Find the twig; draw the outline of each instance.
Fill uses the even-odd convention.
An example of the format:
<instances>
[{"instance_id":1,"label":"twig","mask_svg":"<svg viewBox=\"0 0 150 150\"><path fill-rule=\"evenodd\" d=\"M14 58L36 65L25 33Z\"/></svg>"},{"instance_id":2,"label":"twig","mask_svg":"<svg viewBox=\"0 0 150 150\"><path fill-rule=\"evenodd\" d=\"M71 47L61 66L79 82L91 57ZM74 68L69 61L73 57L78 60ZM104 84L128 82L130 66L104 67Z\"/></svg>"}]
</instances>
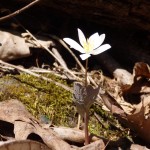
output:
<instances>
[{"instance_id":1,"label":"twig","mask_svg":"<svg viewBox=\"0 0 150 150\"><path fill-rule=\"evenodd\" d=\"M106 130L107 128L107 126L100 120L102 120L99 115L95 112L94 111L94 115L96 118L101 124Z\"/></svg>"},{"instance_id":2,"label":"twig","mask_svg":"<svg viewBox=\"0 0 150 150\"><path fill-rule=\"evenodd\" d=\"M13 17L19 14L25 10L36 4L36 3L40 1L41 0L36 0L34 1L22 8L6 16L0 18L0 21L3 21Z\"/></svg>"},{"instance_id":3,"label":"twig","mask_svg":"<svg viewBox=\"0 0 150 150\"><path fill-rule=\"evenodd\" d=\"M66 80L74 80L74 78L67 78L69 77L65 75L60 73L60 72L56 70L56 71L44 69L43 68L39 68L33 67L35 68L30 68L31 71L37 73L50 73L55 75L56 76Z\"/></svg>"},{"instance_id":4,"label":"twig","mask_svg":"<svg viewBox=\"0 0 150 150\"><path fill-rule=\"evenodd\" d=\"M80 67L83 72L85 72L85 68L83 66L80 62L79 60L69 47L65 44L65 42L58 37L54 35L48 35L51 37L61 43L69 52L74 58L77 63Z\"/></svg>"},{"instance_id":5,"label":"twig","mask_svg":"<svg viewBox=\"0 0 150 150\"><path fill-rule=\"evenodd\" d=\"M65 89L66 90L71 92L72 94L73 92L73 90L67 86L64 85L49 78L47 78L43 76L33 72L27 69L25 69L21 67L10 64L5 62L1 60L0 59L0 64L2 64L6 66L14 68L21 71L29 74L39 78L45 80L49 82L51 82L57 85L58 86L59 86Z\"/></svg>"},{"instance_id":6,"label":"twig","mask_svg":"<svg viewBox=\"0 0 150 150\"><path fill-rule=\"evenodd\" d=\"M87 79L88 66L88 57L86 60L85 73L85 86L86 88L88 84Z\"/></svg>"},{"instance_id":7,"label":"twig","mask_svg":"<svg viewBox=\"0 0 150 150\"><path fill-rule=\"evenodd\" d=\"M23 28L34 40L43 48L54 57L65 70L77 80L80 80L77 76L72 73L68 68L66 68L68 67L61 63L61 62L58 57L57 58L55 54L54 56L54 52L53 54L49 49L50 48L48 48L39 41L36 39L36 37L31 34L30 31L29 31L26 29L21 25Z\"/></svg>"}]
</instances>

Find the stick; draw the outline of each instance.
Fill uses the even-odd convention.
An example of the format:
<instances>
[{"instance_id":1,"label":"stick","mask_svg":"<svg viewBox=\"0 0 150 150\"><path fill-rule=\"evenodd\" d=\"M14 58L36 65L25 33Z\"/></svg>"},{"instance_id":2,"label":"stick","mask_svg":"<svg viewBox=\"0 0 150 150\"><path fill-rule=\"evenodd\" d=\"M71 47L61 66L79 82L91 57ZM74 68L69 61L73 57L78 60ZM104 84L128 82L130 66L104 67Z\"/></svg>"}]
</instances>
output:
<instances>
[{"instance_id":1,"label":"stick","mask_svg":"<svg viewBox=\"0 0 150 150\"><path fill-rule=\"evenodd\" d=\"M0 21L3 21L11 18L21 13L25 10L29 8L39 2L41 0L36 0L34 1L22 8L6 16L0 18Z\"/></svg>"},{"instance_id":2,"label":"stick","mask_svg":"<svg viewBox=\"0 0 150 150\"><path fill-rule=\"evenodd\" d=\"M49 49L50 48L48 48L39 41L36 39L36 37L31 34L29 30L28 32L27 28L26 30L24 26L20 24L22 27L33 39L43 48L56 59L63 68L71 75L73 76L71 77L73 77L77 80L81 80L69 70L68 67L63 64L62 63L59 58L55 55L54 56L54 52L53 54Z\"/></svg>"},{"instance_id":3,"label":"stick","mask_svg":"<svg viewBox=\"0 0 150 150\"><path fill-rule=\"evenodd\" d=\"M5 62L1 60L0 59L0 64L6 65L6 66L14 68L23 72L27 73L36 77L40 78L49 82L51 82L57 85L58 86L59 86L65 89L66 90L71 92L72 94L73 92L73 90L67 86L60 83L52 80L52 79L44 77L44 76L38 74L31 71L27 69L25 69L21 67L10 64Z\"/></svg>"}]
</instances>

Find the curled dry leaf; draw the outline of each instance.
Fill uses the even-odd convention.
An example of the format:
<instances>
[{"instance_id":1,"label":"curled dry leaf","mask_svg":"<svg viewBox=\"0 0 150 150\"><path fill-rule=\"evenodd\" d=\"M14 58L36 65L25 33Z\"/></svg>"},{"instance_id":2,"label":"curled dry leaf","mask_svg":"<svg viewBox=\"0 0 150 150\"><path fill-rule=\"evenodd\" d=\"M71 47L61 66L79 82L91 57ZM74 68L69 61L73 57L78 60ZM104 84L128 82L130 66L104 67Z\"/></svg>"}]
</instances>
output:
<instances>
[{"instance_id":1,"label":"curled dry leaf","mask_svg":"<svg viewBox=\"0 0 150 150\"><path fill-rule=\"evenodd\" d=\"M129 124L131 127L131 128L135 130L139 136L147 142L149 143L150 141L150 129L149 131L150 123L150 117L147 118L145 115L145 107L142 107L139 112L132 115L128 115L127 118L129 122Z\"/></svg>"},{"instance_id":2,"label":"curled dry leaf","mask_svg":"<svg viewBox=\"0 0 150 150\"><path fill-rule=\"evenodd\" d=\"M26 142L27 139L32 135L36 135L37 137L37 141L43 142L44 143L52 150L63 150L61 149L68 150L75 150L80 148L74 147L73 147L64 141L62 140L71 141L69 142L83 143L84 141L84 135L83 131L77 130L76 129L52 127L45 127L45 124L42 123L35 119L25 108L25 107L20 101L12 99L13 100L9 100L2 102L0 102L0 128L0 132L1 138L8 137L4 139L18 140L16 142L21 140ZM88 145L92 148L96 148L99 144L100 143L102 148L103 146L104 148L104 141L96 137L93 136L91 137L92 141L100 141L98 142L94 142ZM10 132L6 135L5 134L6 132ZM2 131L6 130L5 131L5 132ZM40 140L39 139L40 136Z\"/></svg>"},{"instance_id":3,"label":"curled dry leaf","mask_svg":"<svg viewBox=\"0 0 150 150\"><path fill-rule=\"evenodd\" d=\"M120 86L121 86L119 81L119 83L116 81L111 79L107 79L106 77L104 84L104 87L105 89L102 93L100 89L100 93L99 93L103 101L104 105L103 107L105 110L110 109L108 110L112 112L110 113L118 114L122 116L124 116L127 112L127 114L131 112L133 110L133 106L129 103L124 100L122 94L122 90ZM124 86L126 85L121 85Z\"/></svg>"},{"instance_id":4,"label":"curled dry leaf","mask_svg":"<svg viewBox=\"0 0 150 150\"><path fill-rule=\"evenodd\" d=\"M127 125L136 131L139 136L149 143L150 141L150 129L149 131L150 123L150 70L149 65L142 62L140 62L135 64L133 72L134 81L133 82L131 85L123 85L121 88L121 92L120 90L118 94L112 94L113 95L113 99L109 96L105 95L102 97L108 100L105 100L105 105L107 106L108 104L109 111L110 109L113 113L117 113L119 110L118 108L122 108L122 109L126 115L125 120L126 118L127 123L125 124ZM119 105L120 107L117 108L117 110L114 106L115 104L115 106ZM114 99L117 103L117 105L114 103ZM109 92L110 96L111 94L111 92Z\"/></svg>"},{"instance_id":5,"label":"curled dry leaf","mask_svg":"<svg viewBox=\"0 0 150 150\"><path fill-rule=\"evenodd\" d=\"M133 82L133 78L132 74L127 71L128 70L122 69L118 68L120 69L116 69L113 71L113 75L116 79L119 84L126 85L131 85Z\"/></svg>"},{"instance_id":6,"label":"curled dry leaf","mask_svg":"<svg viewBox=\"0 0 150 150\"><path fill-rule=\"evenodd\" d=\"M10 33L5 31L0 31L0 59L6 61L7 61L23 57L27 57L27 56L31 55L29 48L25 42L25 41L22 37L17 34L13 32L14 33Z\"/></svg>"},{"instance_id":7,"label":"curled dry leaf","mask_svg":"<svg viewBox=\"0 0 150 150\"><path fill-rule=\"evenodd\" d=\"M30 47L31 48L42 48L41 45L41 43L44 47L48 48L55 45L54 42L51 41L47 38L41 36L37 36L38 40L37 41L31 37L31 35L27 33L22 33L22 34L18 32L10 31L9 32L5 31L0 31L0 59L4 61L8 61L24 57L27 57L31 55Z\"/></svg>"},{"instance_id":8,"label":"curled dry leaf","mask_svg":"<svg viewBox=\"0 0 150 150\"><path fill-rule=\"evenodd\" d=\"M136 144L132 144L130 148L130 150L150 150L150 149L147 148L147 147Z\"/></svg>"},{"instance_id":9,"label":"curled dry leaf","mask_svg":"<svg viewBox=\"0 0 150 150\"><path fill-rule=\"evenodd\" d=\"M19 141L15 140L11 140L9 141L5 141L4 143L4 141L0 143L0 150L50 150L47 146L38 142L29 140L23 140Z\"/></svg>"},{"instance_id":10,"label":"curled dry leaf","mask_svg":"<svg viewBox=\"0 0 150 150\"><path fill-rule=\"evenodd\" d=\"M123 116L124 116L124 112L122 108L121 107L113 97L109 94L105 92L106 93L101 94L101 96L105 105L111 112L112 113L119 114Z\"/></svg>"},{"instance_id":11,"label":"curled dry leaf","mask_svg":"<svg viewBox=\"0 0 150 150\"><path fill-rule=\"evenodd\" d=\"M134 94L134 95L150 93L150 84L149 80L150 76L150 68L148 64L141 62L137 63L136 63L133 70L134 81L132 85L124 87L125 88L122 88L124 95L128 94L129 95Z\"/></svg>"},{"instance_id":12,"label":"curled dry leaf","mask_svg":"<svg viewBox=\"0 0 150 150\"><path fill-rule=\"evenodd\" d=\"M150 79L150 69L148 64L141 62L135 64L133 72L134 78L134 82L131 86L126 92L125 90L125 95L124 97L130 102L131 102L134 107L134 110L131 115L128 115L127 117L133 128L137 131L138 135L142 138L149 143L150 141L150 134L149 130L150 122Z\"/></svg>"},{"instance_id":13,"label":"curled dry leaf","mask_svg":"<svg viewBox=\"0 0 150 150\"><path fill-rule=\"evenodd\" d=\"M137 64L136 62L133 70L133 74L134 78L141 77L150 78L150 69L149 65L143 62L137 62Z\"/></svg>"},{"instance_id":14,"label":"curled dry leaf","mask_svg":"<svg viewBox=\"0 0 150 150\"><path fill-rule=\"evenodd\" d=\"M26 140L31 133L38 135L49 148L57 150L67 149L67 150L71 149L71 146L58 137L51 129L46 129L42 127L42 124L37 120L26 110L24 106L20 101L11 99L13 100L11 100L5 101L0 103L0 120L10 123L14 125L14 131L15 139L20 140Z\"/></svg>"}]
</instances>

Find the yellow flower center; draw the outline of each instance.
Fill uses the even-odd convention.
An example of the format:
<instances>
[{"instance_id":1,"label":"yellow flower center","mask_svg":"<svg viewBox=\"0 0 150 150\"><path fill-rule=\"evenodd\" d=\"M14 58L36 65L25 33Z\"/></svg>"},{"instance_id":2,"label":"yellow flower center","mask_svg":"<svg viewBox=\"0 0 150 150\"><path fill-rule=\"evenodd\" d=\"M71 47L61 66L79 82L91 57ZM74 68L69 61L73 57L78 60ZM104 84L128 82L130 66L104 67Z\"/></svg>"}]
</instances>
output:
<instances>
[{"instance_id":1,"label":"yellow flower center","mask_svg":"<svg viewBox=\"0 0 150 150\"><path fill-rule=\"evenodd\" d=\"M92 51L93 49L93 43L87 39L87 42L84 43L83 47L85 51L85 53L88 53Z\"/></svg>"}]
</instances>

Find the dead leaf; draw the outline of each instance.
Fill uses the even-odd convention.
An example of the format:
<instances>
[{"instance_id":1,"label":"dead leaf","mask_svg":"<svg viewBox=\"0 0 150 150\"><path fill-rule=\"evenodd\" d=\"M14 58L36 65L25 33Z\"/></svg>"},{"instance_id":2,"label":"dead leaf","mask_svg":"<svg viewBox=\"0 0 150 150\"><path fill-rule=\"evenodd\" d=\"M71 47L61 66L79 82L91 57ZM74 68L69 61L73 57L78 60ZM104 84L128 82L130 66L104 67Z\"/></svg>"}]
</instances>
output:
<instances>
[{"instance_id":1,"label":"dead leaf","mask_svg":"<svg viewBox=\"0 0 150 150\"><path fill-rule=\"evenodd\" d=\"M150 69L149 65L143 62L139 62L135 63L135 65L133 69L133 75L136 80L137 77L141 77L150 78Z\"/></svg>"},{"instance_id":2,"label":"dead leaf","mask_svg":"<svg viewBox=\"0 0 150 150\"><path fill-rule=\"evenodd\" d=\"M124 95L135 94L133 95L137 94L139 95L140 94L145 94L150 93L150 81L142 78L141 78L137 81L136 79L135 81L131 86L125 89L123 89L123 93Z\"/></svg>"},{"instance_id":3,"label":"dead leaf","mask_svg":"<svg viewBox=\"0 0 150 150\"><path fill-rule=\"evenodd\" d=\"M121 91L113 90L111 89L113 86L110 87L110 92L107 94L101 95L104 101L104 103L109 109L112 113L116 112L118 113L123 111L124 114L126 114L123 119L127 120L126 121L126 125L132 129L143 139L149 143L150 143L150 129L149 131L150 123L150 75L150 68L148 64L141 62L135 64L133 74L134 78L134 82L130 85L120 85L121 87ZM112 91L116 92L116 94L112 94L111 90Z\"/></svg>"},{"instance_id":4,"label":"dead leaf","mask_svg":"<svg viewBox=\"0 0 150 150\"><path fill-rule=\"evenodd\" d=\"M124 69L122 69L118 68L120 69L116 69L113 71L113 75L119 84L124 85L131 85L133 82L133 77L131 73Z\"/></svg>"},{"instance_id":5,"label":"dead leaf","mask_svg":"<svg viewBox=\"0 0 150 150\"><path fill-rule=\"evenodd\" d=\"M8 123L13 124L9 130L13 130L10 132L13 132L11 136L15 136L15 140L18 141L26 141L30 135L34 134L40 137L41 137L42 142L44 142L50 149L55 150L63 150L61 149L68 150L75 150L80 148L70 146L69 144L62 140L63 139L69 141L69 140L73 142L84 142L84 135L83 131L73 129L65 128L59 128L53 127L55 128L48 128L50 127L45 128L45 126L33 117L25 108L25 107L20 101L12 99L13 100L9 100L1 102L0 103L0 120L6 122L5 128L7 124ZM88 145L88 147L83 147L83 150L87 148L97 149L99 147L104 147L104 141L96 137L91 137L93 141L97 140L99 142L94 142ZM1 131L0 129L0 134L2 135ZM17 150L16 148L15 146L15 150ZM38 150L38 149L39 148L35 149Z\"/></svg>"},{"instance_id":6,"label":"dead leaf","mask_svg":"<svg viewBox=\"0 0 150 150\"><path fill-rule=\"evenodd\" d=\"M0 143L0 150L50 150L47 146L38 142L29 140L23 140L19 141L15 140L11 140L9 141L5 141L4 143L4 141Z\"/></svg>"},{"instance_id":7,"label":"dead leaf","mask_svg":"<svg viewBox=\"0 0 150 150\"><path fill-rule=\"evenodd\" d=\"M18 32L10 31L0 31L0 59L4 61L8 61L24 57L27 57L31 55L31 48L43 48L41 47L43 46L47 48L51 48L50 47L55 45L54 42L53 42L48 38L41 36L36 36L36 37L38 40L37 41L31 37L31 35L27 33L22 33L22 34ZM42 44L42 46L40 45Z\"/></svg>"},{"instance_id":8,"label":"dead leaf","mask_svg":"<svg viewBox=\"0 0 150 150\"><path fill-rule=\"evenodd\" d=\"M46 129L42 127L42 124L37 120L26 110L24 106L20 101L11 99L13 100L4 101L0 103L0 120L1 120L14 124L14 130L15 138L18 140L26 140L29 135L33 133L39 136L43 141L49 148L59 150L63 149L67 149L67 150L71 149L71 146L58 137L55 132L54 132L50 129Z\"/></svg>"},{"instance_id":9,"label":"dead leaf","mask_svg":"<svg viewBox=\"0 0 150 150\"><path fill-rule=\"evenodd\" d=\"M22 37L15 33L16 32L11 33L4 31L0 31L0 59L6 61L12 60L23 57L27 57L27 56L31 55L29 48L25 42L25 41Z\"/></svg>"},{"instance_id":10,"label":"dead leaf","mask_svg":"<svg viewBox=\"0 0 150 150\"><path fill-rule=\"evenodd\" d=\"M150 141L150 129L149 131L150 124L150 120L149 116L148 118L145 118L145 107L142 107L140 111L141 112L135 113L137 114L129 115L127 116L128 120L131 124L133 130L134 129L136 131L139 136L147 142L149 143Z\"/></svg>"},{"instance_id":11,"label":"dead leaf","mask_svg":"<svg viewBox=\"0 0 150 150\"><path fill-rule=\"evenodd\" d=\"M110 96L106 91L103 95L102 93L101 96L105 105L111 112L112 113L120 114L120 115L124 116L125 115L123 110L114 98Z\"/></svg>"},{"instance_id":12,"label":"dead leaf","mask_svg":"<svg viewBox=\"0 0 150 150\"><path fill-rule=\"evenodd\" d=\"M150 150L150 149L146 148L146 146L142 146L137 144L132 144L130 148L130 150Z\"/></svg>"}]
</instances>

